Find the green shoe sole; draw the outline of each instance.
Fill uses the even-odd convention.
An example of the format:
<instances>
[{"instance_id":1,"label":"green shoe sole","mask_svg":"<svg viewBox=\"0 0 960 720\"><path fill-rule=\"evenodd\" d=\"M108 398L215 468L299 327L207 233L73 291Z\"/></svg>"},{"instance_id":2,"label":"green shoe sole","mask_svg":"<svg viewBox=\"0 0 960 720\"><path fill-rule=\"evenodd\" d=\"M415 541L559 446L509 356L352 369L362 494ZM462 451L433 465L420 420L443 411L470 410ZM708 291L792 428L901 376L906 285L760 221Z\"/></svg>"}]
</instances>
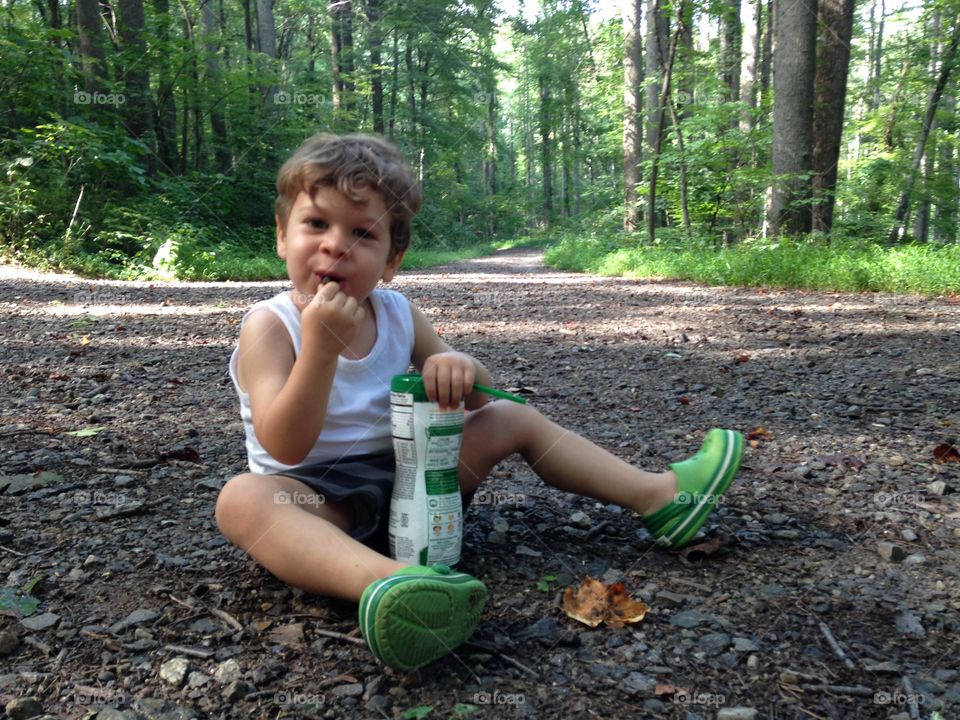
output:
<instances>
[{"instance_id":1,"label":"green shoe sole","mask_svg":"<svg viewBox=\"0 0 960 720\"><path fill-rule=\"evenodd\" d=\"M376 581L366 588L361 598L359 608L360 629L374 655L388 666L401 671L409 671L428 664L451 652L471 635L479 622L487 594L485 586L470 575L453 572L444 566L436 565L432 567L412 566L386 578Z\"/></svg>"},{"instance_id":2,"label":"green shoe sole","mask_svg":"<svg viewBox=\"0 0 960 720\"><path fill-rule=\"evenodd\" d=\"M642 519L645 525L661 546L677 548L685 546L693 539L730 485L739 468L744 452L744 440L741 434L733 430L711 429L698 453L684 461L670 465L677 478L677 493L674 500L663 508Z\"/></svg>"}]
</instances>

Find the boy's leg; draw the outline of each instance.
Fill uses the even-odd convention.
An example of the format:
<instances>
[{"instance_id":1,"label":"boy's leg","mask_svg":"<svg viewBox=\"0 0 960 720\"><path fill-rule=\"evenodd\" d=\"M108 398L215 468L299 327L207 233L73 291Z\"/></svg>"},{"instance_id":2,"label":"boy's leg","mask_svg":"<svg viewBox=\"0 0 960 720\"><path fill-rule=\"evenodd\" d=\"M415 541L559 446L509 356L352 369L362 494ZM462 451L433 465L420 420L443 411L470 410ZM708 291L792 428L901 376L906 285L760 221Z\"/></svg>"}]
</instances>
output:
<instances>
[{"instance_id":1,"label":"boy's leg","mask_svg":"<svg viewBox=\"0 0 960 720\"><path fill-rule=\"evenodd\" d=\"M647 515L660 509L672 501L677 491L676 477L672 471L652 473L634 467L584 438L562 428L528 405L497 401L469 414L465 423L459 471L462 492L476 489L496 463L518 451L535 472L547 483L565 491L587 496L634 510L642 515Z\"/></svg>"},{"instance_id":2,"label":"boy's leg","mask_svg":"<svg viewBox=\"0 0 960 720\"><path fill-rule=\"evenodd\" d=\"M231 542L249 554L271 573L289 584L313 593L358 601L366 587L375 580L388 576L405 566L378 553L348 535L353 518L351 510L343 504L322 502L318 493L300 481L283 476L267 476L248 473L234 477L221 489L216 508L216 519L221 531Z\"/></svg>"},{"instance_id":3,"label":"boy's leg","mask_svg":"<svg viewBox=\"0 0 960 720\"><path fill-rule=\"evenodd\" d=\"M281 580L313 593L359 601L360 628L373 653L383 661L398 670L414 669L446 655L471 635L480 618L486 596L485 585L468 575L437 566L430 568L403 565L374 551L348 535L354 516L344 504L314 502L320 495L305 484L289 477L246 474L232 478L222 489L216 506L216 519L223 534Z\"/></svg>"}]
</instances>

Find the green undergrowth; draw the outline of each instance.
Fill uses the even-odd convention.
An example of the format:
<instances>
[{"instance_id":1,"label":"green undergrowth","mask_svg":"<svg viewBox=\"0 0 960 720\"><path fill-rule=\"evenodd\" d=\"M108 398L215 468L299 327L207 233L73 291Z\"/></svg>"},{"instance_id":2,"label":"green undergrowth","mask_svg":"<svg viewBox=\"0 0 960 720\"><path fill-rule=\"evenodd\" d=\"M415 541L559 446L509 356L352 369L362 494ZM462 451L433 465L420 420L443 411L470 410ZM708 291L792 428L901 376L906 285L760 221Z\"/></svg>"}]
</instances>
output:
<instances>
[{"instance_id":1,"label":"green undergrowth","mask_svg":"<svg viewBox=\"0 0 960 720\"><path fill-rule=\"evenodd\" d=\"M875 291L932 295L960 293L960 245L907 244L889 247L881 244L847 239L828 241L823 238L816 239L747 241L727 248L718 248L708 243L664 242L650 246L641 246L639 240L613 234L604 236L564 233L545 253L545 262L555 268L613 276L686 280L711 285L809 289L852 292Z\"/></svg>"}]
</instances>

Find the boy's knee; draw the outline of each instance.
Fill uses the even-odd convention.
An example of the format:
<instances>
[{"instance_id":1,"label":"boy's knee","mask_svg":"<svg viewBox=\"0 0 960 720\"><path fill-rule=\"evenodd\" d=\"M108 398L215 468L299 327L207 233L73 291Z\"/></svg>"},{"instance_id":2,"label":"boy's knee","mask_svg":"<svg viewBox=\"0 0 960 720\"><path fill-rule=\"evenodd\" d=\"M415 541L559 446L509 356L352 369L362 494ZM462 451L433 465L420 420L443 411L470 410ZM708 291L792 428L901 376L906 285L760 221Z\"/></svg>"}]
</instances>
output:
<instances>
[{"instance_id":1,"label":"boy's knee","mask_svg":"<svg viewBox=\"0 0 960 720\"><path fill-rule=\"evenodd\" d=\"M256 491L255 483L257 476L248 473L239 475L230 479L219 492L215 508L215 519L219 528L223 534L232 540L238 531L237 525L244 517Z\"/></svg>"}]
</instances>

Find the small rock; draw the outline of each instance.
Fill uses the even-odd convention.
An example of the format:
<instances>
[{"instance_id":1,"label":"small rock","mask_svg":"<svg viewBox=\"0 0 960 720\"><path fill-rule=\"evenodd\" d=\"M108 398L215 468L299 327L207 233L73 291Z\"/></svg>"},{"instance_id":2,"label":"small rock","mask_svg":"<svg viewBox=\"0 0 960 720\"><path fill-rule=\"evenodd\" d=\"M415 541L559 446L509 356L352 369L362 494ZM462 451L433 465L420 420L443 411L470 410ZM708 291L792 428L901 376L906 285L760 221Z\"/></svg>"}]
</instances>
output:
<instances>
[{"instance_id":1,"label":"small rock","mask_svg":"<svg viewBox=\"0 0 960 720\"><path fill-rule=\"evenodd\" d=\"M6 714L10 720L24 720L43 714L43 709L42 705L36 698L30 697L24 697L20 698L16 698L7 703L5 707Z\"/></svg>"},{"instance_id":2,"label":"small rock","mask_svg":"<svg viewBox=\"0 0 960 720\"><path fill-rule=\"evenodd\" d=\"M917 541L918 537L915 531L910 528L903 528L901 532L901 536L903 540L908 542L912 542Z\"/></svg>"},{"instance_id":3,"label":"small rock","mask_svg":"<svg viewBox=\"0 0 960 720\"><path fill-rule=\"evenodd\" d=\"M585 530L589 530L592 526L592 521L585 513L578 511L573 513L570 517L569 523L574 527Z\"/></svg>"},{"instance_id":4,"label":"small rock","mask_svg":"<svg viewBox=\"0 0 960 720\"><path fill-rule=\"evenodd\" d=\"M738 652L754 652L760 649L757 643L751 639L740 637L733 638L734 649Z\"/></svg>"},{"instance_id":5,"label":"small rock","mask_svg":"<svg viewBox=\"0 0 960 720\"><path fill-rule=\"evenodd\" d=\"M18 647L20 642L18 637L12 633L7 631L2 631L0 634L0 657L5 657L14 653Z\"/></svg>"},{"instance_id":6,"label":"small rock","mask_svg":"<svg viewBox=\"0 0 960 720\"><path fill-rule=\"evenodd\" d=\"M338 697L359 697L363 695L364 688L362 683L351 683L347 684L341 685L335 687L331 690L331 694Z\"/></svg>"},{"instance_id":7,"label":"small rock","mask_svg":"<svg viewBox=\"0 0 960 720\"><path fill-rule=\"evenodd\" d=\"M878 543L878 553L886 560L892 562L901 562L906 558L907 554L905 550L900 546L888 541L882 541Z\"/></svg>"},{"instance_id":8,"label":"small rock","mask_svg":"<svg viewBox=\"0 0 960 720\"><path fill-rule=\"evenodd\" d=\"M516 546L515 551L516 554L530 557L539 558L543 555L540 551L535 550L527 546L521 544Z\"/></svg>"},{"instance_id":9,"label":"small rock","mask_svg":"<svg viewBox=\"0 0 960 720\"><path fill-rule=\"evenodd\" d=\"M188 674L187 685L190 689L197 689L209 683L211 680L210 676L197 671L193 671Z\"/></svg>"},{"instance_id":10,"label":"small rock","mask_svg":"<svg viewBox=\"0 0 960 720\"><path fill-rule=\"evenodd\" d=\"M938 496L942 496L946 494L948 489L946 482L942 480L938 480L932 482L927 485L927 490L932 494Z\"/></svg>"},{"instance_id":11,"label":"small rock","mask_svg":"<svg viewBox=\"0 0 960 720\"><path fill-rule=\"evenodd\" d=\"M650 676L637 672L630 672L622 682L623 686L630 695L653 696L657 684L657 680Z\"/></svg>"},{"instance_id":12,"label":"small rock","mask_svg":"<svg viewBox=\"0 0 960 720\"><path fill-rule=\"evenodd\" d=\"M488 533L486 541L490 544L499 545L507 543L507 537L506 533L496 530L495 530Z\"/></svg>"},{"instance_id":13,"label":"small rock","mask_svg":"<svg viewBox=\"0 0 960 720\"><path fill-rule=\"evenodd\" d=\"M54 613L47 612L37 615L21 619L21 624L29 630L40 631L53 627L60 621L60 616Z\"/></svg>"},{"instance_id":14,"label":"small rock","mask_svg":"<svg viewBox=\"0 0 960 720\"><path fill-rule=\"evenodd\" d=\"M723 708L719 710L716 716L717 720L754 720L758 711L755 709L747 707L731 707L729 708Z\"/></svg>"},{"instance_id":15,"label":"small rock","mask_svg":"<svg viewBox=\"0 0 960 720\"><path fill-rule=\"evenodd\" d=\"M748 657L747 662L747 668L752 671L756 670L759 666L759 656L753 654Z\"/></svg>"},{"instance_id":16,"label":"small rock","mask_svg":"<svg viewBox=\"0 0 960 720\"><path fill-rule=\"evenodd\" d=\"M696 627L706 620L701 613L691 610L675 613L670 619L670 624L679 627L689 629Z\"/></svg>"},{"instance_id":17,"label":"small rock","mask_svg":"<svg viewBox=\"0 0 960 720\"><path fill-rule=\"evenodd\" d=\"M687 597L684 595L664 590L655 594L655 603L659 606L670 608L680 607L686 601Z\"/></svg>"},{"instance_id":18,"label":"small rock","mask_svg":"<svg viewBox=\"0 0 960 720\"><path fill-rule=\"evenodd\" d=\"M905 558L904 563L906 565L918 565L925 564L927 560L926 556L922 554L910 554Z\"/></svg>"},{"instance_id":19,"label":"small rock","mask_svg":"<svg viewBox=\"0 0 960 720\"><path fill-rule=\"evenodd\" d=\"M236 660L231 658L219 664L213 672L214 677L221 685L227 685L241 679L242 675L242 671L240 665Z\"/></svg>"},{"instance_id":20,"label":"small rock","mask_svg":"<svg viewBox=\"0 0 960 720\"><path fill-rule=\"evenodd\" d=\"M891 466L896 467L902 466L906 464L906 460L902 456L898 455L894 455L888 458L887 464Z\"/></svg>"},{"instance_id":21,"label":"small rock","mask_svg":"<svg viewBox=\"0 0 960 720\"><path fill-rule=\"evenodd\" d=\"M126 618L116 623L110 627L111 634L121 634L131 627L151 622L155 620L159 617L159 613L155 610L144 608L139 608L130 613Z\"/></svg>"},{"instance_id":22,"label":"small rock","mask_svg":"<svg viewBox=\"0 0 960 720\"><path fill-rule=\"evenodd\" d=\"M227 685L222 692L222 696L225 701L231 703L235 703L241 700L249 693L253 691L252 686L241 680L235 680Z\"/></svg>"},{"instance_id":23,"label":"small rock","mask_svg":"<svg viewBox=\"0 0 960 720\"><path fill-rule=\"evenodd\" d=\"M895 620L895 624L897 632L902 635L909 635L922 638L925 634L925 630L918 616L909 611L905 611L898 614Z\"/></svg>"},{"instance_id":24,"label":"small rock","mask_svg":"<svg viewBox=\"0 0 960 720\"><path fill-rule=\"evenodd\" d=\"M900 673L902 669L899 663L892 661L887 661L879 662L868 660L864 661L864 665L868 671L875 673L887 673L896 674Z\"/></svg>"},{"instance_id":25,"label":"small rock","mask_svg":"<svg viewBox=\"0 0 960 720\"><path fill-rule=\"evenodd\" d=\"M709 655L716 655L726 650L730 645L732 641L731 636L725 633L710 633L700 638L697 644L697 648L705 652Z\"/></svg>"},{"instance_id":26,"label":"small rock","mask_svg":"<svg viewBox=\"0 0 960 720\"><path fill-rule=\"evenodd\" d=\"M173 658L161 664L160 673L160 679L169 684L177 688L181 687L188 671L189 661L185 658Z\"/></svg>"}]
</instances>

